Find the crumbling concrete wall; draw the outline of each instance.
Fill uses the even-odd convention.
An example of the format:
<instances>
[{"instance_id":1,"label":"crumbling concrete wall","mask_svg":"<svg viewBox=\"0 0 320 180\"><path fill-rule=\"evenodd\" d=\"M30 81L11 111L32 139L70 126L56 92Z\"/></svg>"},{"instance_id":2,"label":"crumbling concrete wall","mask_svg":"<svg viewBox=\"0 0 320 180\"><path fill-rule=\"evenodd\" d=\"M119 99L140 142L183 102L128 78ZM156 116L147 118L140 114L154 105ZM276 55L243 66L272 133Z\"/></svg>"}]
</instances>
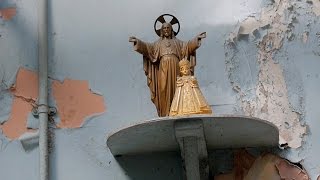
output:
<instances>
[{"instance_id":1,"label":"crumbling concrete wall","mask_svg":"<svg viewBox=\"0 0 320 180\"><path fill-rule=\"evenodd\" d=\"M106 146L106 136L117 129L126 125L155 117L156 111L151 101L142 67L142 57L133 50L127 38L133 35L146 41L155 41L157 37L153 30L153 21L162 13L172 13L180 20L181 28L178 38L186 40L203 31L207 31L207 37L197 52L197 61L196 74L201 90L216 114L237 114L254 116L273 122L280 128L281 145L286 149L277 154L291 161L301 163L312 179L316 179L320 173L320 159L317 154L320 150L318 140L320 136L318 107L320 87L319 78L320 35L319 14L320 4L318 0L233 0L215 1L205 0L190 2L168 0L153 2L147 0L119 2L98 0L89 2L84 0L74 1L57 0L49 2L49 62L50 106L57 108L58 112L50 126L51 136L53 142L50 146L50 176L53 180L90 179L181 179L181 169L179 156L175 154L159 155L151 155L143 159L135 157L115 159ZM35 1L4 0L0 2L0 9L6 9L0 13L0 119L2 132L0 134L0 179L38 179L38 148L25 153L17 139L22 133L37 130L37 119L31 115L32 106L36 106L37 94L29 89L36 88L37 68L37 6ZM215 173L227 172L223 160ZM27 85L20 89L19 82L23 82ZM233 165L232 158L227 164ZM14 131L15 127L20 127L19 131ZM20 77L21 73L29 74ZM20 173L14 173L18 168Z\"/></svg>"}]
</instances>

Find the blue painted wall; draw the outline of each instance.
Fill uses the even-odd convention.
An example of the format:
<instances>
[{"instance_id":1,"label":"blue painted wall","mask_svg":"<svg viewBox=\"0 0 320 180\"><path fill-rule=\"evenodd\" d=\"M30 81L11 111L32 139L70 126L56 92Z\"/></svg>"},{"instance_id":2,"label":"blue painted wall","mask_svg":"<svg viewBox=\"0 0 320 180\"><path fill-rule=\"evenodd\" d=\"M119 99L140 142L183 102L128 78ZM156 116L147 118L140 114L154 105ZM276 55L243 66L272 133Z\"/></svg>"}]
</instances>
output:
<instances>
[{"instance_id":1,"label":"blue painted wall","mask_svg":"<svg viewBox=\"0 0 320 180\"><path fill-rule=\"evenodd\" d=\"M216 114L247 114L239 99L240 95L231 82L236 82L247 96L249 101L256 97L255 88L259 80L259 71L257 39L250 35L246 37L237 36L235 48L226 45L230 36L249 15L259 18L262 9L273 6L272 2L267 0L235 0L215 1L205 0L189 2L181 1L157 1L141 0L137 1L85 0L72 1L64 0L49 1L49 73L50 79L62 80L68 78L88 81L92 90L104 96L107 112L91 119L80 129L55 129L50 154L50 176L52 180L89 179L113 179L117 180L132 179L181 179L180 157L176 154L168 154L150 155L143 158L133 157L115 159L106 146L106 137L112 132L126 125L155 117L156 113L154 106L150 100L150 96L142 66L142 56L132 50L132 45L128 41L128 37L133 35L146 41L153 41L157 39L153 29L153 23L158 16L164 13L174 14L180 21L181 29L178 39L187 40L204 31L208 34L197 53L198 60L195 74L202 90ZM292 150L286 150L280 155L296 162L301 162L314 180L320 174L319 157L316 153L320 151L318 140L320 133L318 128L320 124L318 107L320 87L319 70L320 39L316 34L320 32L319 19L312 11L312 5L304 1L291 1L296 17L291 33L296 37L292 39L284 38L282 47L273 53L275 61L281 66L287 87L289 103L294 110L300 111L301 115L300 120L308 126L307 134L303 139L302 147ZM8 118L9 108L12 98L6 89L14 82L14 78L19 67L23 67L37 71L37 4L35 0L7 0L0 3L0 7L17 6L17 15L10 21L0 20L0 79L5 83L1 85L0 100L0 120ZM38 179L38 148L26 153L23 149L19 141L9 141L0 133L0 179L8 180L29 179ZM305 31L309 32L308 41L304 44L300 38ZM264 36L267 31L259 29L260 36ZM50 96L50 105L56 105ZM287 9L282 16L288 15ZM60 117L55 116L57 122ZM231 63L233 67L229 69Z\"/></svg>"}]
</instances>

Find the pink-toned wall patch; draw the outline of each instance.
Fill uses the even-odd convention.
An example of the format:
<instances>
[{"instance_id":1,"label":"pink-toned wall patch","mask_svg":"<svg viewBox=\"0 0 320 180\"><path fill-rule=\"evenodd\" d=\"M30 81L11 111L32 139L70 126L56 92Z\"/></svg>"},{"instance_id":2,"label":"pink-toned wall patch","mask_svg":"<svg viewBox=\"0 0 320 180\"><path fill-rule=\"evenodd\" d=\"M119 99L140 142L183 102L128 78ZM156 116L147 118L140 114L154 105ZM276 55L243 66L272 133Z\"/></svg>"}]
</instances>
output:
<instances>
[{"instance_id":1,"label":"pink-toned wall patch","mask_svg":"<svg viewBox=\"0 0 320 180\"><path fill-rule=\"evenodd\" d=\"M65 79L62 83L58 81L53 81L52 86L54 99L55 99L59 116L61 121L57 125L57 127L64 128L79 128L87 117L103 113L105 110L104 100L102 96L95 94L90 91L88 81L78 80Z\"/></svg>"},{"instance_id":2,"label":"pink-toned wall patch","mask_svg":"<svg viewBox=\"0 0 320 180\"><path fill-rule=\"evenodd\" d=\"M27 102L26 103L23 99L17 98L15 97L13 101L12 107L11 114L7 122L1 127L3 132L7 138L8 137L10 139L16 139L26 132L30 131L34 131L32 130L28 130L27 127L27 119L28 115L31 111L32 110L32 106Z\"/></svg>"},{"instance_id":3,"label":"pink-toned wall patch","mask_svg":"<svg viewBox=\"0 0 320 180\"><path fill-rule=\"evenodd\" d=\"M16 81L15 85L11 89L11 91L14 96L11 112L9 119L0 127L3 131L4 135L10 139L16 139L26 132L34 130L28 130L26 125L27 121L28 114L31 112L32 108L35 103L38 96L38 78L37 73L23 68L20 68L18 72L16 77Z\"/></svg>"},{"instance_id":4,"label":"pink-toned wall patch","mask_svg":"<svg viewBox=\"0 0 320 180\"><path fill-rule=\"evenodd\" d=\"M9 20L15 16L16 14L16 8L12 7L10 8L8 8L0 9L0 17L4 19L5 20Z\"/></svg>"}]
</instances>

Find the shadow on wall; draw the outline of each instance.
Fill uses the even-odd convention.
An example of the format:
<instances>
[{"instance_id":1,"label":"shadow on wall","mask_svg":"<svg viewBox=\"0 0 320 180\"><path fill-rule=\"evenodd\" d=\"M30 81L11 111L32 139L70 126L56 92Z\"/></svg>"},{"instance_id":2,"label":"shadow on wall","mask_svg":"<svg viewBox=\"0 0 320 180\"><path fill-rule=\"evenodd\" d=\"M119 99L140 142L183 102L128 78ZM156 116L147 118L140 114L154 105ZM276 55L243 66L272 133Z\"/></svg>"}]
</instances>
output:
<instances>
[{"instance_id":1,"label":"shadow on wall","mask_svg":"<svg viewBox=\"0 0 320 180\"><path fill-rule=\"evenodd\" d=\"M166 180L180 180L182 176L181 175L182 171L180 154L172 152L170 153L153 153L145 155L131 155L121 156L115 157L117 161L123 169L128 177L133 180L164 180L164 176Z\"/></svg>"}]
</instances>

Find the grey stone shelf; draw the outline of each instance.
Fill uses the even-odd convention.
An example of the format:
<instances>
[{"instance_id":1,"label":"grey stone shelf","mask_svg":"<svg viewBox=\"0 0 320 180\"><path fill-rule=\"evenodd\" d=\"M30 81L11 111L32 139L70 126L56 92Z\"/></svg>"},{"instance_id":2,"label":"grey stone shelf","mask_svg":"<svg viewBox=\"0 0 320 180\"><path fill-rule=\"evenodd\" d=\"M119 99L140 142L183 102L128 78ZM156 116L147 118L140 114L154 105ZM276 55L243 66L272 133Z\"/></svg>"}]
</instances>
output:
<instances>
[{"instance_id":1,"label":"grey stone shelf","mask_svg":"<svg viewBox=\"0 0 320 180\"><path fill-rule=\"evenodd\" d=\"M135 155L156 152L168 152L173 151L180 152L183 160L186 171L185 173L188 180L207 179L209 171L207 163L207 151L217 149L255 147L267 147L278 146L279 140L279 135L278 128L273 124L267 121L256 118L244 116L224 115L193 115L191 116L167 117L153 119L130 125L119 130L109 136L107 140L107 145L114 156L121 155Z\"/></svg>"}]
</instances>

